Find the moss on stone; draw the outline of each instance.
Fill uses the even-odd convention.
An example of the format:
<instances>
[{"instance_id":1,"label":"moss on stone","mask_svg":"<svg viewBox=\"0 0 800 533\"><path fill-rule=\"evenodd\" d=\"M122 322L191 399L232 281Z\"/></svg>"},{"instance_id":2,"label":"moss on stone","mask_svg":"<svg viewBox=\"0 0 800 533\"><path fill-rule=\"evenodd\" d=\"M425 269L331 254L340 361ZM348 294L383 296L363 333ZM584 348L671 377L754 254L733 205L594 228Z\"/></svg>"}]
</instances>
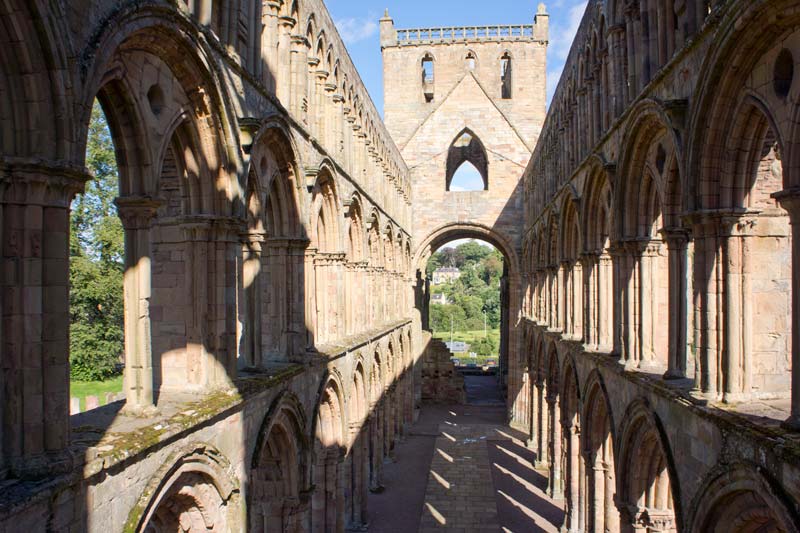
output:
<instances>
[{"instance_id":1,"label":"moss on stone","mask_svg":"<svg viewBox=\"0 0 800 533\"><path fill-rule=\"evenodd\" d=\"M93 448L97 451L96 468L89 467L89 476L141 452L157 445L168 437L196 427L228 410L239 406L248 398L272 388L302 373L305 367L292 365L273 373L245 378L236 381L237 389L221 390L209 394L194 402L187 403L178 413L167 419L159 420L148 426L124 433L110 432Z\"/></svg>"}]
</instances>

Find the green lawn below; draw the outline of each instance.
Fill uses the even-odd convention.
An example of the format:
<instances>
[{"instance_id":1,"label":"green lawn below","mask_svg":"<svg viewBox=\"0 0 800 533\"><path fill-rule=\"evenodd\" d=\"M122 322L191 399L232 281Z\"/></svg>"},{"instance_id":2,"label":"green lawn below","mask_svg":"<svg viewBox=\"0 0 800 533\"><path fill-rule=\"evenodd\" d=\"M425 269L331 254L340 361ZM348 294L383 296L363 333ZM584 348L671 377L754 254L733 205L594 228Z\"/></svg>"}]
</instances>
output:
<instances>
[{"instance_id":1,"label":"green lawn below","mask_svg":"<svg viewBox=\"0 0 800 533\"><path fill-rule=\"evenodd\" d=\"M453 333L453 340L465 342L469 344L473 344L484 338L484 330L476 330L474 331L457 331ZM442 331L440 332L434 332L432 337L445 341L450 341L450 331ZM493 330L488 330L488 336L494 339L497 345L499 346L500 338L500 329L495 329Z\"/></svg>"},{"instance_id":2,"label":"green lawn below","mask_svg":"<svg viewBox=\"0 0 800 533\"><path fill-rule=\"evenodd\" d=\"M80 398L81 409L82 413L86 408L86 396L97 396L102 406L106 403L106 393L116 394L122 392L123 388L123 376L117 377L103 381L70 381L70 397L76 397Z\"/></svg>"},{"instance_id":3,"label":"green lawn below","mask_svg":"<svg viewBox=\"0 0 800 533\"><path fill-rule=\"evenodd\" d=\"M477 330L475 331L457 331L453 333L452 338L455 341L467 342L467 344L474 345L479 341L484 338L484 330ZM474 363L480 366L486 364L488 360L498 361L498 355L484 356L478 356L475 358L470 358L467 352L462 354L454 354L452 359L457 359L463 365ZM500 344L500 329L494 329L487 332L488 336L493 339L498 347ZM450 331L444 332L434 332L433 337L446 342L450 341Z\"/></svg>"}]
</instances>

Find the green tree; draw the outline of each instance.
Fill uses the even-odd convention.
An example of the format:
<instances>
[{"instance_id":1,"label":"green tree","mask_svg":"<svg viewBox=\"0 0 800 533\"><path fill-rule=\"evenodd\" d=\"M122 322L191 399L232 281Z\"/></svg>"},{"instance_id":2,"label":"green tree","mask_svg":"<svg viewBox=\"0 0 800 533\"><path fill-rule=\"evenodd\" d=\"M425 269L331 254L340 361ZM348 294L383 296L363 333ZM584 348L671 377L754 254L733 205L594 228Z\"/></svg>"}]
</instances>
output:
<instances>
[{"instance_id":1,"label":"green tree","mask_svg":"<svg viewBox=\"0 0 800 533\"><path fill-rule=\"evenodd\" d=\"M496 355L498 352L498 344L494 337L488 336L479 340L472 348L478 355L487 356Z\"/></svg>"},{"instance_id":2,"label":"green tree","mask_svg":"<svg viewBox=\"0 0 800 533\"><path fill-rule=\"evenodd\" d=\"M118 374L124 348L124 313L123 290L124 262L124 232L113 202L118 193L118 175L113 144L107 122L99 104L95 103L92 112L87 143L86 166L94 174L94 179L87 184L85 193L77 197L72 204L70 255L70 366L72 378L80 380L101 380Z\"/></svg>"},{"instance_id":3,"label":"green tree","mask_svg":"<svg viewBox=\"0 0 800 533\"><path fill-rule=\"evenodd\" d=\"M440 266L458 266L461 274L459 279L436 287L435 293L443 293L451 304L447 306L432 306L430 314L432 329L439 332L449 332L451 314L457 330L484 330L484 312L487 328L492 329L499 328L501 315L500 302L500 281L504 272L503 256L498 250L475 241L470 241L455 248L440 249L432 256L428 265L430 273Z\"/></svg>"},{"instance_id":4,"label":"green tree","mask_svg":"<svg viewBox=\"0 0 800 533\"><path fill-rule=\"evenodd\" d=\"M450 305L432 304L430 310L430 325L434 332L448 332L451 328L451 317L454 331L460 331L465 329L466 321L466 317L463 308L457 305Z\"/></svg>"},{"instance_id":5,"label":"green tree","mask_svg":"<svg viewBox=\"0 0 800 533\"><path fill-rule=\"evenodd\" d=\"M474 240L469 241L459 245L456 249L459 254L463 257L464 264L477 264L492 253L493 249Z\"/></svg>"}]
</instances>

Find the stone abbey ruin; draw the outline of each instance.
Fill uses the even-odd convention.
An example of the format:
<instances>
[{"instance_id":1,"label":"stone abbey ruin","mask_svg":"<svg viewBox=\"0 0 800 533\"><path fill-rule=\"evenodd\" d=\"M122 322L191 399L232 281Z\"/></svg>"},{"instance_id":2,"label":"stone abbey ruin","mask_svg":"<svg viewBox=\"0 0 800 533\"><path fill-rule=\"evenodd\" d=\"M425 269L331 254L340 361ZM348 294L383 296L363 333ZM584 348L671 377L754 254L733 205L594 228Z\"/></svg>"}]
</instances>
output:
<instances>
[{"instance_id":1,"label":"stone abbey ruin","mask_svg":"<svg viewBox=\"0 0 800 533\"><path fill-rule=\"evenodd\" d=\"M383 476L427 401L452 402L464 394L446 354L428 332L426 265L435 250L454 239L475 238L492 243L504 256L499 380L505 390L504 429L535 457L529 479L538 478L563 521L551 526L566 533L797 533L800 529L800 236L800 44L800 0L590 0L548 110L545 84L549 16L543 4L517 25L402 29L387 13L379 22L385 85L384 119L373 104L322 0L3 0L0 4L0 250L0 532L338 532L373 529L370 494L394 488ZM119 172L118 214L125 231L124 400L70 416L69 341L70 204L92 178L86 167L87 126L96 99L107 117ZM479 171L484 190L450 190L455 169L467 161ZM447 530L446 515L428 505L425 511Z\"/></svg>"}]
</instances>

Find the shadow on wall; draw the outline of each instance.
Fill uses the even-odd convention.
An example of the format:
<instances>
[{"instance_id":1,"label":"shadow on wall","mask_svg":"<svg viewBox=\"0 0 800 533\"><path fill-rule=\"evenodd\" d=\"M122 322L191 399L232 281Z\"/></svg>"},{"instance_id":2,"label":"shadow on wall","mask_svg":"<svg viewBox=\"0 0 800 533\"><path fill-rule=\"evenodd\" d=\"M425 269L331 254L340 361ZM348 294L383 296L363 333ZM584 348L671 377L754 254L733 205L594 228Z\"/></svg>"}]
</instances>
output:
<instances>
[{"instance_id":1,"label":"shadow on wall","mask_svg":"<svg viewBox=\"0 0 800 533\"><path fill-rule=\"evenodd\" d=\"M327 162L312 176L297 145L308 137L277 108L264 120L240 120L237 133L215 55L205 38L227 39L228 4L214 1L209 12L190 17L139 4L120 6L81 58L81 97L74 97L44 75L33 86L64 92L32 101L64 106L60 110L29 108L32 117L55 120L56 126L39 132L26 116L0 111L13 127L0 132L7 164L0 215L7 291L3 296L3 352L0 478L14 486L0 497L0 526L34 515L43 521L41 529L104 531L121 526L131 531L240 530L324 531L365 524L366 489L380 489L380 466L415 410L414 348L406 308L410 250L406 234L380 211L340 197L338 166ZM84 171L32 163L48 145L62 158L83 161L90 113L95 98L101 102L113 137L120 180L118 211L125 230L125 400L68 418L69 203L87 178ZM41 50L62 49L59 16L23 2L11 2L3 27L25 28L37 45L5 36L32 53L3 60L4 79L12 80L2 93L22 102L25 72L48 72ZM248 68L256 68L268 91L289 78L285 72L271 72L250 49L237 50ZM24 504L44 495L52 509L37 514ZM297 4L286 2L277 15L300 21ZM344 294L345 281L359 286L360 301ZM347 239L341 221L345 202L350 206ZM289 64L289 48L280 46L281 62ZM52 134L78 140L74 146L67 140L49 139Z\"/></svg>"}]
</instances>

